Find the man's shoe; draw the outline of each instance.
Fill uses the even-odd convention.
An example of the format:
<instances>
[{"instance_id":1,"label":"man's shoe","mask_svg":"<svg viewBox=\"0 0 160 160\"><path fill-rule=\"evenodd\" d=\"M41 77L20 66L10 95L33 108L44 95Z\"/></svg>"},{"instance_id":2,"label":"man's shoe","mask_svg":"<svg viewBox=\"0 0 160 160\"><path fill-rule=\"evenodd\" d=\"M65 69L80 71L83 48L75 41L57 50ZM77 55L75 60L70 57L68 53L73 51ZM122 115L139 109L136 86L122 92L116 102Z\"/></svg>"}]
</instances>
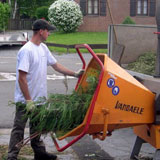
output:
<instances>
[{"instance_id":1,"label":"man's shoe","mask_svg":"<svg viewBox=\"0 0 160 160\"><path fill-rule=\"evenodd\" d=\"M53 154L49 153L45 152L47 153L43 153L35 154L34 159L35 160L56 160L57 158L57 156Z\"/></svg>"}]
</instances>

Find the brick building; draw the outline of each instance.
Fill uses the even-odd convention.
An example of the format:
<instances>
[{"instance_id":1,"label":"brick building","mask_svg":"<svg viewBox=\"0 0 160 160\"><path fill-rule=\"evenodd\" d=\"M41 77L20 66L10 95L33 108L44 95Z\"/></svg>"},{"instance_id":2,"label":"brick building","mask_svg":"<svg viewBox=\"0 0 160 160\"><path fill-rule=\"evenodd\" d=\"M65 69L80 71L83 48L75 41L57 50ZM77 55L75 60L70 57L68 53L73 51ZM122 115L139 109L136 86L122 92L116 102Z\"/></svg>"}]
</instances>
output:
<instances>
[{"instance_id":1,"label":"brick building","mask_svg":"<svg viewBox=\"0 0 160 160\"><path fill-rule=\"evenodd\" d=\"M79 31L107 31L108 25L111 24L111 18L109 12L108 6L109 6L111 11L114 23L115 24L121 24L127 16L130 16L136 23L137 24L152 25L156 24L155 16L156 4L156 0L108 0L108 4L106 0L75 0L78 4L79 2L84 17L83 19L84 23L80 26Z\"/></svg>"}]
</instances>

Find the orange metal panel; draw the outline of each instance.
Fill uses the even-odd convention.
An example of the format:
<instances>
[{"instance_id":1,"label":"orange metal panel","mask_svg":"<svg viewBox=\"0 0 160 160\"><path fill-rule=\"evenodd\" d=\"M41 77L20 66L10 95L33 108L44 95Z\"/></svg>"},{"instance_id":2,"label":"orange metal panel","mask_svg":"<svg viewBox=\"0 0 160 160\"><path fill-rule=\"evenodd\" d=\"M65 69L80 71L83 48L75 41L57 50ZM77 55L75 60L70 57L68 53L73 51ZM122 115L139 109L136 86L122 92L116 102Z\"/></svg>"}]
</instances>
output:
<instances>
[{"instance_id":1,"label":"orange metal panel","mask_svg":"<svg viewBox=\"0 0 160 160\"><path fill-rule=\"evenodd\" d=\"M152 145L154 147L157 149L160 149L160 125L141 125L143 126L138 126L134 127L134 133L141 138Z\"/></svg>"}]
</instances>

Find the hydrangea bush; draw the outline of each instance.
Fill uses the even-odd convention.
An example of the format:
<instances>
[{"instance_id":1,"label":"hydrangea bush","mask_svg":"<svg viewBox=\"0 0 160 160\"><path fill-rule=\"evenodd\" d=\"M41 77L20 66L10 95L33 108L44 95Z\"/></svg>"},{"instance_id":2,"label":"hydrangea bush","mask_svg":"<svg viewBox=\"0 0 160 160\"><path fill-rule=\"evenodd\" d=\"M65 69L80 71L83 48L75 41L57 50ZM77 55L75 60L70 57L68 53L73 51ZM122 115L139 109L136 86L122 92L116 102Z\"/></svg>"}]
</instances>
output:
<instances>
[{"instance_id":1,"label":"hydrangea bush","mask_svg":"<svg viewBox=\"0 0 160 160\"><path fill-rule=\"evenodd\" d=\"M48 13L48 17L50 21L59 31L68 32L72 32L76 31L77 28L82 24L83 20L82 12L81 12L79 4L75 3L77 2L66 0L56 0L49 8Z\"/></svg>"}]
</instances>

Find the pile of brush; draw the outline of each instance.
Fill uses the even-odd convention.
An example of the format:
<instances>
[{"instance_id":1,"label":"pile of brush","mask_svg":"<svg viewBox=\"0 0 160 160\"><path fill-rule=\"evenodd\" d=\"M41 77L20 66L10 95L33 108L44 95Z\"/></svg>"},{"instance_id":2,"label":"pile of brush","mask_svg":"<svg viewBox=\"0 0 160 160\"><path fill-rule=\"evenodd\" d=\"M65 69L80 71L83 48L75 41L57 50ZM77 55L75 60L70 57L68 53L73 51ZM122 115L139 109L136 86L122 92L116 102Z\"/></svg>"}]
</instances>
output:
<instances>
[{"instance_id":1,"label":"pile of brush","mask_svg":"<svg viewBox=\"0 0 160 160\"><path fill-rule=\"evenodd\" d=\"M53 131L51 132L55 132L57 137L64 135L67 132L71 130L76 127L82 123L87 111L92 99L95 90L97 85L98 81L97 77L92 75L93 76L88 76L87 80L88 86L87 84L87 88L84 89L80 86L77 91L73 91L72 93L68 95L62 94L50 94L48 98L49 99L41 98L36 104L43 104L37 107L28 114L24 115L28 117L34 124L35 122L35 132L47 133Z\"/></svg>"}]
</instances>

